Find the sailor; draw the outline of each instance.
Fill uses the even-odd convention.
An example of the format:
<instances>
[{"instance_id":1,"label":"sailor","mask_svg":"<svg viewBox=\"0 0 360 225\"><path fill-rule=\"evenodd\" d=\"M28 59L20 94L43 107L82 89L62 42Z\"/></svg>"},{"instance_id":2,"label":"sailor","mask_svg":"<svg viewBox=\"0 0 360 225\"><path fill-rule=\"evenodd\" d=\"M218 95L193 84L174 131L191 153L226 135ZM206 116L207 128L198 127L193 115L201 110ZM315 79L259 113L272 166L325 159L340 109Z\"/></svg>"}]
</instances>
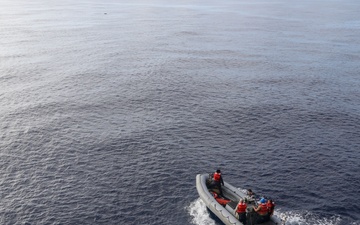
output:
<instances>
[{"instance_id":1,"label":"sailor","mask_svg":"<svg viewBox=\"0 0 360 225\"><path fill-rule=\"evenodd\" d=\"M247 189L247 196L245 200L248 202L254 202L255 200L255 193L251 190L253 189Z\"/></svg>"},{"instance_id":2,"label":"sailor","mask_svg":"<svg viewBox=\"0 0 360 225\"><path fill-rule=\"evenodd\" d=\"M236 209L236 213L240 222L243 222L241 223L246 224L246 214L247 204L243 201L245 200L241 199L238 204Z\"/></svg>"},{"instance_id":3,"label":"sailor","mask_svg":"<svg viewBox=\"0 0 360 225\"><path fill-rule=\"evenodd\" d=\"M255 194L252 190L253 189L247 189L247 195L252 198L253 198Z\"/></svg>"},{"instance_id":4,"label":"sailor","mask_svg":"<svg viewBox=\"0 0 360 225\"><path fill-rule=\"evenodd\" d=\"M253 208L256 213L257 211L257 218L256 223L261 223L265 222L269 220L268 212L268 208L266 203L266 199L262 198L261 197L260 203L256 209L253 205Z\"/></svg>"},{"instance_id":5,"label":"sailor","mask_svg":"<svg viewBox=\"0 0 360 225\"><path fill-rule=\"evenodd\" d=\"M267 202L268 214L269 220L270 218L270 216L272 216L274 212L275 204L272 199L269 199Z\"/></svg>"},{"instance_id":6,"label":"sailor","mask_svg":"<svg viewBox=\"0 0 360 225\"><path fill-rule=\"evenodd\" d=\"M221 196L222 194L222 189L221 185L225 185L224 184L222 177L221 172L218 168L218 171L217 169L213 176L213 184L217 189L218 187L219 193Z\"/></svg>"}]
</instances>

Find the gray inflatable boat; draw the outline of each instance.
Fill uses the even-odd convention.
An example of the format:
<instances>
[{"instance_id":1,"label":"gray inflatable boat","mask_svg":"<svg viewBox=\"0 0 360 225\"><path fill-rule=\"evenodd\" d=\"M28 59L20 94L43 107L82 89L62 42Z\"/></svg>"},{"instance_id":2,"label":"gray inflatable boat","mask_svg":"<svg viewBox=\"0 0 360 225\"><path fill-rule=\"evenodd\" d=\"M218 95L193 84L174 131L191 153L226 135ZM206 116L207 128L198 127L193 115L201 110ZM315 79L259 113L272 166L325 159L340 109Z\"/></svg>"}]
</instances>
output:
<instances>
[{"instance_id":1,"label":"gray inflatable boat","mask_svg":"<svg viewBox=\"0 0 360 225\"><path fill-rule=\"evenodd\" d=\"M222 187L223 196L219 197L214 193L218 192L217 190L211 187L212 178L211 174L198 174L196 177L196 187L199 195L202 200L206 205L208 209L216 215L224 224L229 225L255 225L259 224L264 225L281 225L285 223L279 218L273 215L267 222L257 223L257 213L253 211L253 206L257 207L257 202L252 198L242 191L233 186L226 182L225 181ZM235 213L237 205L240 199L244 199L247 204L247 224L241 223L237 218Z\"/></svg>"}]
</instances>

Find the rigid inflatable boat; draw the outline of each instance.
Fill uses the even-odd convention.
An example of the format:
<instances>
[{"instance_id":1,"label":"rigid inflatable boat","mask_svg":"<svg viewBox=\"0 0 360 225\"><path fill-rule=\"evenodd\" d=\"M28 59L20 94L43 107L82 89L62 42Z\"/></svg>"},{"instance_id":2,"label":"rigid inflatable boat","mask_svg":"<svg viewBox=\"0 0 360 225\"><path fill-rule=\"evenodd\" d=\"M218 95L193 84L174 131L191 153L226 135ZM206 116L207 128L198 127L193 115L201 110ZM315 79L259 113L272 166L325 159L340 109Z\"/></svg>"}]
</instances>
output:
<instances>
[{"instance_id":1,"label":"rigid inflatable boat","mask_svg":"<svg viewBox=\"0 0 360 225\"><path fill-rule=\"evenodd\" d=\"M285 223L279 218L273 215L268 221L261 223L257 223L257 213L253 210L253 206L257 207L257 203L255 199L247 194L226 182L225 181L222 187L222 196L218 195L219 191L211 185L212 179L212 174L198 174L196 177L196 187L199 195L202 200L206 205L208 209L216 215L224 224L229 225L255 225L259 224L264 225L281 225ZM247 203L246 218L247 216L247 224L241 223L237 218L235 213L237 205L241 198Z\"/></svg>"}]
</instances>

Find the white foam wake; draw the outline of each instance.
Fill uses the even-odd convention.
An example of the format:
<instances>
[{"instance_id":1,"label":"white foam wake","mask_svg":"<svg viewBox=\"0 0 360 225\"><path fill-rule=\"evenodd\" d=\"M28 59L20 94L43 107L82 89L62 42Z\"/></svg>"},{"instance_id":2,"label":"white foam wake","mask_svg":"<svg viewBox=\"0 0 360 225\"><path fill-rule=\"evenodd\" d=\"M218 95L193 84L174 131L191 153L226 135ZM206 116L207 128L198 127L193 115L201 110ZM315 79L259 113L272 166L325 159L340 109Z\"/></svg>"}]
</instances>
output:
<instances>
[{"instance_id":1,"label":"white foam wake","mask_svg":"<svg viewBox=\"0 0 360 225\"><path fill-rule=\"evenodd\" d=\"M295 212L291 211L283 212L279 211L275 211L275 215L286 221L285 225L340 225L341 223L341 218L338 216L333 216L329 218L320 217L310 212Z\"/></svg>"},{"instance_id":2,"label":"white foam wake","mask_svg":"<svg viewBox=\"0 0 360 225\"><path fill-rule=\"evenodd\" d=\"M280 209L275 210L274 214L283 220L286 220L285 225L341 225L345 222L340 216L336 215L327 218L319 216L313 213L306 211L302 212L288 211L283 211ZM199 198L192 202L186 208L192 218L191 223L195 225L216 225L216 222L211 218L206 206L202 200ZM348 225L360 225L358 222L354 222Z\"/></svg>"},{"instance_id":3,"label":"white foam wake","mask_svg":"<svg viewBox=\"0 0 360 225\"><path fill-rule=\"evenodd\" d=\"M196 225L215 225L215 221L209 217L211 216L207 210L206 206L203 201L199 198L198 198L190 204L187 208L188 211L192 218L192 220L191 222Z\"/></svg>"}]
</instances>

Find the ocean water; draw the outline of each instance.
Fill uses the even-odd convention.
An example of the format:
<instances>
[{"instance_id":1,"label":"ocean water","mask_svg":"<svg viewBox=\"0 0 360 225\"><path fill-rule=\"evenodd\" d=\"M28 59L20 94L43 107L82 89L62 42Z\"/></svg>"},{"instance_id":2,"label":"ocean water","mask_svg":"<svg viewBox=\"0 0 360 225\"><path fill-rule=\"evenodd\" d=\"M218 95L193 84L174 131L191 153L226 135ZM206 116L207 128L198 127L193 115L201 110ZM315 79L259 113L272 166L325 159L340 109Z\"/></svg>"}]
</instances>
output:
<instances>
[{"instance_id":1,"label":"ocean water","mask_svg":"<svg viewBox=\"0 0 360 225\"><path fill-rule=\"evenodd\" d=\"M276 203L276 214L285 219L287 225L360 225L360 24L360 2L356 0L272 1L250 0L130 0L61 0L1 0L0 6L0 225L70 224L142 224L217 225L222 224L209 213L196 192L195 177L197 173L210 173L220 168L226 181L241 189L252 188L257 194L272 197Z\"/></svg>"}]
</instances>

